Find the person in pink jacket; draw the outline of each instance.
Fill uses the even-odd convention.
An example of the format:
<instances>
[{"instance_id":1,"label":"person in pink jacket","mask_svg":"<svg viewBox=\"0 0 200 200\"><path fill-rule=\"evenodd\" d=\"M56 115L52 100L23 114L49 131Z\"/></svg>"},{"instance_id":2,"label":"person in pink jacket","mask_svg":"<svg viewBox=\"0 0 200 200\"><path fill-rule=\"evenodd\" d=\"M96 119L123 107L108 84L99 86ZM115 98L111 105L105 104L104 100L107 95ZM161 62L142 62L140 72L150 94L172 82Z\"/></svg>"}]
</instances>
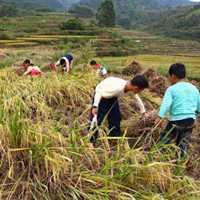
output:
<instances>
[{"instance_id":1,"label":"person in pink jacket","mask_svg":"<svg viewBox=\"0 0 200 200\"><path fill-rule=\"evenodd\" d=\"M28 75L32 77L37 77L42 75L42 72L38 66L34 66L33 65L29 66L25 73L24 74L24 75Z\"/></svg>"}]
</instances>

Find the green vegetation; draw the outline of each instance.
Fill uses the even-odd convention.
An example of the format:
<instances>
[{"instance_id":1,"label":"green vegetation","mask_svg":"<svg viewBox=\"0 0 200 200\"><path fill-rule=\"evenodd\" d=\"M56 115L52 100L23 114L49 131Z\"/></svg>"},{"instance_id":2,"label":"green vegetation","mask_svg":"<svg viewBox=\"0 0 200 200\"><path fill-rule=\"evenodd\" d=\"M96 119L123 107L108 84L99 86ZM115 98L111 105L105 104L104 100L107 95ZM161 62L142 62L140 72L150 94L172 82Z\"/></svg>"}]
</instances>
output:
<instances>
[{"instance_id":1,"label":"green vegetation","mask_svg":"<svg viewBox=\"0 0 200 200\"><path fill-rule=\"evenodd\" d=\"M58 1L52 0L33 0L35 1L27 0L19 0L21 1L15 0L1 0L1 4L6 5L13 6L18 9L22 11L24 11L28 14L29 13L25 11L27 10L32 10L34 11L38 9L38 8L41 9L41 8L47 10L45 9L50 9L55 11L56 10L62 10L63 8L62 4ZM22 14L20 13L19 13L20 15Z\"/></svg>"},{"instance_id":2,"label":"green vegetation","mask_svg":"<svg viewBox=\"0 0 200 200\"><path fill-rule=\"evenodd\" d=\"M106 0L104 1L103 1L99 9L98 8L97 16L97 20L99 25L105 27L103 26L107 27L111 27L115 26L115 20L116 22L115 13L114 6L112 0Z\"/></svg>"},{"instance_id":3,"label":"green vegetation","mask_svg":"<svg viewBox=\"0 0 200 200\"><path fill-rule=\"evenodd\" d=\"M1 135L1 158L2 162L0 169L4 172L0 174L1 199L9 199L86 199L91 200L100 199L116 199L120 200L129 199L134 199L143 200L148 199L189 200L199 198L199 187L197 182L190 178L182 175L182 165L173 165L169 161L176 150L172 145L171 150L163 154L156 147L147 153L140 148L128 148L126 137L122 137L112 153L109 152L110 147L108 139L103 136L107 133L102 129L102 136L99 147L94 149L88 145L88 136L84 137L80 135L81 130L85 127L85 121L89 108L92 89L97 83L99 79L89 72L87 73L75 72L66 78L65 76L52 74L47 74L41 78L37 79L33 79L25 77L18 77L8 68L0 72L1 94L1 111L0 117L1 125L0 129ZM133 115L136 120L138 115Z\"/></svg>"},{"instance_id":4,"label":"green vegetation","mask_svg":"<svg viewBox=\"0 0 200 200\"><path fill-rule=\"evenodd\" d=\"M83 30L83 28L84 28L80 19L76 18L72 18L70 19L69 19L65 22L62 23L61 28L64 30Z\"/></svg>"},{"instance_id":5,"label":"green vegetation","mask_svg":"<svg viewBox=\"0 0 200 200\"><path fill-rule=\"evenodd\" d=\"M65 21L67 17L62 13L43 13L42 15L34 16L29 16L10 18L0 18L0 27L1 33L5 33L11 35L13 35L13 37L19 37L28 36L31 34L40 34L57 33L61 34L60 24Z\"/></svg>"},{"instance_id":6,"label":"green vegetation","mask_svg":"<svg viewBox=\"0 0 200 200\"><path fill-rule=\"evenodd\" d=\"M14 7L15 6L5 5L1 5L0 8L0 17L14 17L18 15L19 10Z\"/></svg>"},{"instance_id":7,"label":"green vegetation","mask_svg":"<svg viewBox=\"0 0 200 200\"><path fill-rule=\"evenodd\" d=\"M87 6L79 5L78 4L76 5L71 8L70 7L69 13L70 13L78 17L90 18L94 16L95 14L92 8L91 8Z\"/></svg>"},{"instance_id":8,"label":"green vegetation","mask_svg":"<svg viewBox=\"0 0 200 200\"><path fill-rule=\"evenodd\" d=\"M169 66L174 63L179 62L183 63L187 66L188 70L188 76L191 80L192 79L200 80L200 70L199 65L200 67L200 61L198 57L182 56L177 56L157 55L148 55L144 54L146 55L140 55L121 57L104 57L98 60L101 62L105 64L110 66L110 70L113 71L120 71L124 68L120 66L127 66L132 60L136 60L142 64L145 68L150 68L154 69L160 73L160 74L165 75L167 74Z\"/></svg>"},{"instance_id":9,"label":"green vegetation","mask_svg":"<svg viewBox=\"0 0 200 200\"><path fill-rule=\"evenodd\" d=\"M73 5L69 10L69 12L76 16L89 18L100 12L101 13L96 15L100 25L111 26L115 25L115 23L127 29L136 28L153 32L171 37L191 39L192 38L199 39L199 4L191 6L188 0L176 1L178 0L169 1L164 0L160 1L156 0L134 0L136 1L128 0L117 0L113 2L114 8L110 0L110 9L109 7L109 2L107 6L108 10L100 11L100 5L106 3L103 1L83 0L77 5L77 1L73 2L69 0L37 0L33 2L31 1L26 2L24 0L19 3L15 0L4 0L0 7L0 17L21 16L43 16L47 15L52 16L54 11L62 10ZM34 27L40 27L30 30L30 32L37 32L41 30L40 26L29 26ZM20 31L18 35L28 33L25 29L24 31ZM184 7L174 7L178 5L189 5ZM57 27L50 26L55 31L57 31ZM29 21L31 25L32 23L31 17ZM67 19L61 22L65 24Z\"/></svg>"},{"instance_id":10,"label":"green vegetation","mask_svg":"<svg viewBox=\"0 0 200 200\"><path fill-rule=\"evenodd\" d=\"M192 38L198 40L199 40L200 30L199 32L200 16L200 6L196 6L188 7L190 6L187 7L174 9L163 12L159 20L155 21L153 24L148 27L149 28L151 27L153 31L156 30L156 31L166 35L171 36L178 38L187 39Z\"/></svg>"},{"instance_id":11,"label":"green vegetation","mask_svg":"<svg viewBox=\"0 0 200 200\"><path fill-rule=\"evenodd\" d=\"M114 4L116 16L116 23L123 27L129 29L134 28L150 31L151 29L153 33L157 33L168 36L172 36L178 38L184 38L189 39L194 38L199 39L199 5L194 3L189 2L189 0L133 0L114 0ZM97 10L103 1L86 0L82 0L82 5L86 5L93 8Z\"/></svg>"},{"instance_id":12,"label":"green vegetation","mask_svg":"<svg viewBox=\"0 0 200 200\"><path fill-rule=\"evenodd\" d=\"M132 96L127 95L120 103L123 118L122 127L124 135L115 142L112 138L106 137L109 131L103 125L100 129L100 137L96 148L90 148L88 136L83 135L83 131L87 126L87 121L91 105L91 100L95 85L101 80L87 65L90 60L94 58L108 68L110 73L122 77L121 70L135 59L146 68L152 68L165 75L170 64L177 62L182 62L187 66L189 78L200 80L199 60L200 52L200 43L195 41L185 41L153 35L145 32L126 30L118 28L98 28L93 21L80 19L82 29L66 27L61 30L60 25L71 20L71 16L60 13L46 13L42 15L0 19L0 27L2 36L0 42L1 49L0 54L0 131L1 135L0 148L0 199L29 200L33 199L62 200L66 199L101 200L196 200L200 199L200 191L199 175L199 127L195 128L191 150L191 166L179 159L177 163L173 162L179 150L173 145L164 146L156 144L160 130L152 125L140 130L140 126L134 126L135 121L142 125L142 121L135 107ZM75 58L73 70L69 75L64 75L47 72L41 78L20 77L15 74L15 69L24 59L29 58L43 70L46 65L55 61L67 52L71 52ZM156 94L146 91L142 97L148 109L158 109L161 100ZM144 148L147 143L151 145L148 151ZM1 57L1 53L6 55Z\"/></svg>"}]
</instances>

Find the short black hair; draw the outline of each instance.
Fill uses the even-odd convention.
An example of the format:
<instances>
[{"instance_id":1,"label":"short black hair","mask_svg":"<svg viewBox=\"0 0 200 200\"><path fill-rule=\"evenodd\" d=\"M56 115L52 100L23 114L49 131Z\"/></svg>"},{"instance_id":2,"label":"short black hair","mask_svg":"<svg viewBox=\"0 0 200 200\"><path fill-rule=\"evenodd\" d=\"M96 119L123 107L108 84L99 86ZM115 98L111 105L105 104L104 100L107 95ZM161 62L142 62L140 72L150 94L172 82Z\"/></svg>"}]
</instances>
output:
<instances>
[{"instance_id":1,"label":"short black hair","mask_svg":"<svg viewBox=\"0 0 200 200\"><path fill-rule=\"evenodd\" d=\"M62 65L66 64L66 63L65 59L60 59L60 65Z\"/></svg>"},{"instance_id":2,"label":"short black hair","mask_svg":"<svg viewBox=\"0 0 200 200\"><path fill-rule=\"evenodd\" d=\"M94 60L93 59L90 63L90 65L96 65L98 63Z\"/></svg>"},{"instance_id":3,"label":"short black hair","mask_svg":"<svg viewBox=\"0 0 200 200\"><path fill-rule=\"evenodd\" d=\"M169 74L170 76L174 75L178 78L180 79L184 79L186 76L186 69L184 64L178 63L174 63L176 64L171 65L169 69Z\"/></svg>"},{"instance_id":4,"label":"short black hair","mask_svg":"<svg viewBox=\"0 0 200 200\"><path fill-rule=\"evenodd\" d=\"M26 64L31 64L31 63L30 59L26 59L26 61L25 59L23 63Z\"/></svg>"},{"instance_id":5,"label":"short black hair","mask_svg":"<svg viewBox=\"0 0 200 200\"><path fill-rule=\"evenodd\" d=\"M135 76L131 81L131 84L138 87L138 88L143 89L150 87L149 86L148 80L144 77L146 76L140 75Z\"/></svg>"}]
</instances>

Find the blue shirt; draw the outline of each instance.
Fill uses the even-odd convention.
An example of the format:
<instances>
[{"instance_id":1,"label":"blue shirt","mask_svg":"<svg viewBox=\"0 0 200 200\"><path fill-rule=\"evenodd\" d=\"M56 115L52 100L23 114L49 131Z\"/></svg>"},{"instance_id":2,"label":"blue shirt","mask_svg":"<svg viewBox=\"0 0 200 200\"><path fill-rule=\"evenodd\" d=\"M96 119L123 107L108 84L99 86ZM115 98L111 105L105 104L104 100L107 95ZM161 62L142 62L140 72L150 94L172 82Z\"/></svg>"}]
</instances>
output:
<instances>
[{"instance_id":1,"label":"blue shirt","mask_svg":"<svg viewBox=\"0 0 200 200\"><path fill-rule=\"evenodd\" d=\"M68 60L71 65L72 59L73 61L73 56L70 54L66 54L64 57L68 59Z\"/></svg>"},{"instance_id":2,"label":"blue shirt","mask_svg":"<svg viewBox=\"0 0 200 200\"><path fill-rule=\"evenodd\" d=\"M170 117L170 121L176 121L191 118L196 119L196 113L200 111L200 94L198 89L193 85L187 82L178 82L168 88L164 96L164 98L162 102L159 114L160 117L163 118L169 113Z\"/></svg>"}]
</instances>

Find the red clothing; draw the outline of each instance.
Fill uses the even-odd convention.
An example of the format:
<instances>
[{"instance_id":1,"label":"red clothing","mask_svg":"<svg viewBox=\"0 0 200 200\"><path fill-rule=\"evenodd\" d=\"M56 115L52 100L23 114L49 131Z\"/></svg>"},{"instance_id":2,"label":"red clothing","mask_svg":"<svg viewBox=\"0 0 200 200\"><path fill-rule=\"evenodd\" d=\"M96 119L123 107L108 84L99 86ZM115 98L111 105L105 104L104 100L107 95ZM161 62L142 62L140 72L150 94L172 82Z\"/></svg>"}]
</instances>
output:
<instances>
[{"instance_id":1,"label":"red clothing","mask_svg":"<svg viewBox=\"0 0 200 200\"><path fill-rule=\"evenodd\" d=\"M40 76L41 75L41 71L35 70L37 69L32 69L28 74L28 75L33 76Z\"/></svg>"},{"instance_id":2,"label":"red clothing","mask_svg":"<svg viewBox=\"0 0 200 200\"><path fill-rule=\"evenodd\" d=\"M51 63L49 66L50 70L52 71L56 71L57 69L55 64Z\"/></svg>"},{"instance_id":3,"label":"red clothing","mask_svg":"<svg viewBox=\"0 0 200 200\"><path fill-rule=\"evenodd\" d=\"M41 76L42 73L39 67L35 66L30 66L25 73L25 75L29 75L33 77Z\"/></svg>"},{"instance_id":4,"label":"red clothing","mask_svg":"<svg viewBox=\"0 0 200 200\"><path fill-rule=\"evenodd\" d=\"M96 66L95 64L93 68L97 70L101 68L101 64L96 64Z\"/></svg>"}]
</instances>

